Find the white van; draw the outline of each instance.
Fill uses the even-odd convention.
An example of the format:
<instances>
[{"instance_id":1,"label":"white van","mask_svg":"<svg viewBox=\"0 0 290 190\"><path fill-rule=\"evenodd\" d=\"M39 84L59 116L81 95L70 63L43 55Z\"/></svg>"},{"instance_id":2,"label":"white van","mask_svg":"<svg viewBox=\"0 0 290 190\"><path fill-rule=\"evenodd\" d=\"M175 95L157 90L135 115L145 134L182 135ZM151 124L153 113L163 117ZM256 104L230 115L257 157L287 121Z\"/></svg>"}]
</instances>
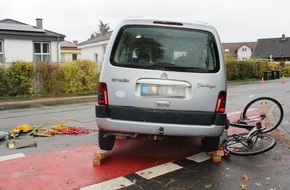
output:
<instances>
[{"instance_id":1,"label":"white van","mask_svg":"<svg viewBox=\"0 0 290 190\"><path fill-rule=\"evenodd\" d=\"M203 23L193 23L177 21L143 18L129 18L121 21L112 34L106 52L100 75L98 94L98 105L96 105L96 116L99 129L99 147L104 150L111 150L114 145L116 135L135 137L139 134L152 135L156 137L169 136L195 136L202 137L204 149L210 151L218 148L219 141L227 122L227 117L225 113L227 84L226 71L221 44L217 31L210 25Z\"/></svg>"}]
</instances>

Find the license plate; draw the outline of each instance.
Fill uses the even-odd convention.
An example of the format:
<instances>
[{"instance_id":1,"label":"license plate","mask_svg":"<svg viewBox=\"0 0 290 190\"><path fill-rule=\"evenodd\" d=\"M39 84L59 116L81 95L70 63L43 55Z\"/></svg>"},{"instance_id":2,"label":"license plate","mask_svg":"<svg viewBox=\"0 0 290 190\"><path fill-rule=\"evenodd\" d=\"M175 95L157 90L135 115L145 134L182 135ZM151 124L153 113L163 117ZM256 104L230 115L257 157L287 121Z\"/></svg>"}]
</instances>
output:
<instances>
[{"instance_id":1,"label":"license plate","mask_svg":"<svg viewBox=\"0 0 290 190\"><path fill-rule=\"evenodd\" d=\"M172 85L165 85L147 84L141 84L141 96L146 96L161 97L180 98L185 98L186 92L186 86Z\"/></svg>"}]
</instances>

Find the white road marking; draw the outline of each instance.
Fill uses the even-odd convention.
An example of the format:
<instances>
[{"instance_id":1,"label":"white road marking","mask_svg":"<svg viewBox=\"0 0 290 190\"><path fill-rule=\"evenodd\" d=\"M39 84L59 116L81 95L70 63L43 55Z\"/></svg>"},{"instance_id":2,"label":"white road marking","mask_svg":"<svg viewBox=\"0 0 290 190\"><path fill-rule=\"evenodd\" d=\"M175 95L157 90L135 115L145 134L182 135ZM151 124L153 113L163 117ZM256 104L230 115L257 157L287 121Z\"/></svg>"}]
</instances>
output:
<instances>
[{"instance_id":1,"label":"white road marking","mask_svg":"<svg viewBox=\"0 0 290 190\"><path fill-rule=\"evenodd\" d=\"M15 154L3 156L0 157L0 161L11 160L12 159L24 157L26 156L22 153L17 153Z\"/></svg>"},{"instance_id":2,"label":"white road marking","mask_svg":"<svg viewBox=\"0 0 290 190\"><path fill-rule=\"evenodd\" d=\"M205 152L200 152L200 153L187 157L186 159L197 162L198 163L204 162L205 161L211 159L211 157Z\"/></svg>"},{"instance_id":3,"label":"white road marking","mask_svg":"<svg viewBox=\"0 0 290 190\"><path fill-rule=\"evenodd\" d=\"M182 167L176 164L172 163L168 163L153 167L152 167L135 173L138 175L146 179L151 179L155 177L163 175L167 173L181 169Z\"/></svg>"},{"instance_id":4,"label":"white road marking","mask_svg":"<svg viewBox=\"0 0 290 190\"><path fill-rule=\"evenodd\" d=\"M135 184L133 183L129 180L123 177L119 177L114 179L106 181L96 184L95 184L85 187L79 189L84 190L115 190L130 186L131 185Z\"/></svg>"}]
</instances>

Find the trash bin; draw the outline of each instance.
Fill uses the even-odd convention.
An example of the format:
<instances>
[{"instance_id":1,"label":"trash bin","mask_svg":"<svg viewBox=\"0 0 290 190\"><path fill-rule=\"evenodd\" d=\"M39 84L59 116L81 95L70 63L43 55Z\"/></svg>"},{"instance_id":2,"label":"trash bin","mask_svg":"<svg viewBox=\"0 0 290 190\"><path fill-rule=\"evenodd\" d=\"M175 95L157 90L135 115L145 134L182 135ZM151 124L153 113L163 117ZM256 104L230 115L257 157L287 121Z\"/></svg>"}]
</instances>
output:
<instances>
[{"instance_id":1,"label":"trash bin","mask_svg":"<svg viewBox=\"0 0 290 190\"><path fill-rule=\"evenodd\" d=\"M264 80L270 80L271 78L271 72L270 71L267 71L263 72L264 76L263 75Z\"/></svg>"},{"instance_id":2,"label":"trash bin","mask_svg":"<svg viewBox=\"0 0 290 190\"><path fill-rule=\"evenodd\" d=\"M276 79L280 79L280 73L282 73L278 70L274 71L276 72Z\"/></svg>"},{"instance_id":3,"label":"trash bin","mask_svg":"<svg viewBox=\"0 0 290 190\"><path fill-rule=\"evenodd\" d=\"M277 74L275 70L270 70L271 74L271 79L276 79L277 77L276 76Z\"/></svg>"}]
</instances>

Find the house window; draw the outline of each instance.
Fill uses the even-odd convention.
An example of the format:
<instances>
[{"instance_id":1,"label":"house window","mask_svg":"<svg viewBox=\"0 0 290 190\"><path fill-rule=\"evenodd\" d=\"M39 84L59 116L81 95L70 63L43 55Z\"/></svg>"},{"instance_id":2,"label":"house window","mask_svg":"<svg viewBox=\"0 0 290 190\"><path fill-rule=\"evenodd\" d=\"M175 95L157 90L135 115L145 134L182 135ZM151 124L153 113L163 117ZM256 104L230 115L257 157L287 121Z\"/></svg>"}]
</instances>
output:
<instances>
[{"instance_id":1,"label":"house window","mask_svg":"<svg viewBox=\"0 0 290 190\"><path fill-rule=\"evenodd\" d=\"M72 54L72 60L75 61L77 60L77 54Z\"/></svg>"},{"instance_id":2,"label":"house window","mask_svg":"<svg viewBox=\"0 0 290 190\"><path fill-rule=\"evenodd\" d=\"M50 54L50 44L46 42L35 42L34 45L34 53L33 58L34 62L49 62L50 60L51 55Z\"/></svg>"},{"instance_id":3,"label":"house window","mask_svg":"<svg viewBox=\"0 0 290 190\"><path fill-rule=\"evenodd\" d=\"M63 53L61 53L61 62L65 62L65 54Z\"/></svg>"},{"instance_id":4,"label":"house window","mask_svg":"<svg viewBox=\"0 0 290 190\"><path fill-rule=\"evenodd\" d=\"M3 41L0 41L0 63L4 63L4 59L2 58L4 58L3 53Z\"/></svg>"},{"instance_id":5,"label":"house window","mask_svg":"<svg viewBox=\"0 0 290 190\"><path fill-rule=\"evenodd\" d=\"M95 53L95 62L98 63L98 55L99 54Z\"/></svg>"}]
</instances>

